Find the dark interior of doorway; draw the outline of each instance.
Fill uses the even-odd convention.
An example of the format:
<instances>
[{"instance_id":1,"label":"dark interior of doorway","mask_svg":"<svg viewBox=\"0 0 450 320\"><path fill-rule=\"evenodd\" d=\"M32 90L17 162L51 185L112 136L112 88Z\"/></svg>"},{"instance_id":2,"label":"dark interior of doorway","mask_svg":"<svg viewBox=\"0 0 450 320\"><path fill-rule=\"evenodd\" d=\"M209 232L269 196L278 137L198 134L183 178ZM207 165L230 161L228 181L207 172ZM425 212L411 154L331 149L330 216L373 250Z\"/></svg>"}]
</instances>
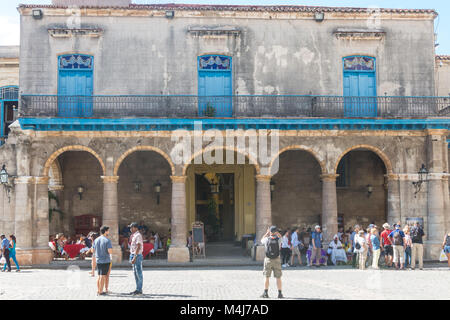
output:
<instances>
[{"instance_id":1,"label":"dark interior of doorway","mask_svg":"<svg viewBox=\"0 0 450 320\"><path fill-rule=\"evenodd\" d=\"M8 125L11 125L15 119L18 108L18 102L16 101L4 101L4 115L3 113L4 129L3 127L4 132L2 132L2 136L7 136L10 130Z\"/></svg>"},{"instance_id":2,"label":"dark interior of doorway","mask_svg":"<svg viewBox=\"0 0 450 320\"><path fill-rule=\"evenodd\" d=\"M204 174L196 174L196 221L200 221L204 223L205 227L205 234L206 242L230 242L235 240L234 217L235 208L234 205L234 173L216 173L215 177L218 185L218 193L213 193L210 182Z\"/></svg>"}]
</instances>

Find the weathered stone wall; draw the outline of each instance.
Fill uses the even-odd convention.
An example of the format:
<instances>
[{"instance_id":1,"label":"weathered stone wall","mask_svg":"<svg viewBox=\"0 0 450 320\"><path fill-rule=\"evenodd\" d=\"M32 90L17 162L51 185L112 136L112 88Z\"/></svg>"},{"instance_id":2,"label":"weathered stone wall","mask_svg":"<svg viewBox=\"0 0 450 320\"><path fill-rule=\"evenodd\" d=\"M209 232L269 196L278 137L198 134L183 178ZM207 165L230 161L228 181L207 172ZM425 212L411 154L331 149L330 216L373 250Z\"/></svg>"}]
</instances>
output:
<instances>
[{"instance_id":1,"label":"weathered stone wall","mask_svg":"<svg viewBox=\"0 0 450 320\"><path fill-rule=\"evenodd\" d=\"M375 153L368 151L353 151L348 154L347 166L348 174L348 186L337 189L338 214L344 214L344 220L345 230L357 224L367 227L370 223L375 222L376 225L381 227L387 220L387 208L386 197L387 189L385 185L385 178L386 170L382 161ZM367 191L367 185L373 186L373 192L369 197Z\"/></svg>"},{"instance_id":2,"label":"weathered stone wall","mask_svg":"<svg viewBox=\"0 0 450 320\"><path fill-rule=\"evenodd\" d=\"M320 217L322 213L322 189L320 177L321 169L314 157L305 151L287 151L280 155L280 170L272 179L276 183L272 201L272 222L280 228L291 228L296 226L307 227L313 227L320 222Z\"/></svg>"},{"instance_id":3,"label":"weathered stone wall","mask_svg":"<svg viewBox=\"0 0 450 320\"><path fill-rule=\"evenodd\" d=\"M81 27L102 29L103 33L98 37L81 36L53 37L48 32L49 27L64 27L75 22L73 17L64 16L66 10L44 9L44 19L36 20L29 16L30 10L24 9L21 26L21 91L30 94L57 94L57 56L69 52L92 54L95 60L94 94L197 94L197 56L213 52L233 56L233 94L310 94L343 95L343 74L342 57L361 54L377 57L377 82L378 94L425 96L435 94L434 81L434 31L432 15L410 19L401 16L385 15L380 18L380 27L387 33L379 39L348 40L335 37L334 31L339 28L356 29L367 28L367 16L328 13L322 23L315 22L309 15L301 14L292 15L280 13L247 13L176 11L173 19L166 19L163 11L129 11L137 16L126 16L128 11L89 11L93 15L101 14L107 16L85 16L84 12L78 21ZM219 35L188 32L189 28L220 29Z\"/></svg>"},{"instance_id":4,"label":"weathered stone wall","mask_svg":"<svg viewBox=\"0 0 450 320\"><path fill-rule=\"evenodd\" d=\"M436 76L435 74L436 82L436 95L439 96L450 96L450 56L445 57L447 58L443 58L437 57L436 62Z\"/></svg>"},{"instance_id":5,"label":"weathered stone wall","mask_svg":"<svg viewBox=\"0 0 450 320\"><path fill-rule=\"evenodd\" d=\"M69 152L60 155L60 161L63 175L64 189L60 202L64 215L63 222L64 232L67 234L75 234L73 217L89 214L102 217L103 211L103 184L101 178L102 172L97 160L93 156L86 152ZM80 185L84 187L84 192L81 201L78 194L77 189Z\"/></svg>"},{"instance_id":6,"label":"weathered stone wall","mask_svg":"<svg viewBox=\"0 0 450 320\"><path fill-rule=\"evenodd\" d=\"M167 235L170 228L172 186L170 178L171 173L169 164L163 157L154 152L148 151L131 153L122 163L118 172L119 180L118 189L119 221L119 225L121 229L132 222L143 222L151 231L155 231L161 234ZM157 181L161 182L160 204L158 205L154 186ZM134 181L141 181L141 191L137 193L134 189Z\"/></svg>"}]
</instances>

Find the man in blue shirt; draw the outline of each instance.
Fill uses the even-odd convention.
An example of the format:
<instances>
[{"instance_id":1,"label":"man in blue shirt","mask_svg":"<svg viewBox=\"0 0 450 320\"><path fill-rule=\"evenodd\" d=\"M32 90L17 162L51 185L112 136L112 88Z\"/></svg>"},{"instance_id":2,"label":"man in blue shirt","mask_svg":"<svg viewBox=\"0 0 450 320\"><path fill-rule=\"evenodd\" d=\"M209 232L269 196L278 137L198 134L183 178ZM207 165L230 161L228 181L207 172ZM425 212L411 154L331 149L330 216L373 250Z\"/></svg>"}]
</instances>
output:
<instances>
[{"instance_id":1,"label":"man in blue shirt","mask_svg":"<svg viewBox=\"0 0 450 320\"><path fill-rule=\"evenodd\" d=\"M404 269L404 264L405 256L404 252L406 247L406 241L404 241L405 235L401 229L400 223L395 225L395 230L390 233L389 236L389 240L390 238L392 245L393 243L393 249L394 253L393 262L395 263L396 269L399 269L399 261L400 263L400 269Z\"/></svg>"},{"instance_id":2,"label":"man in blue shirt","mask_svg":"<svg viewBox=\"0 0 450 320\"><path fill-rule=\"evenodd\" d=\"M316 260L316 267L320 267L320 261L322 254L321 255L322 242L323 238L320 226L318 224L315 228L315 230L312 234L312 249L310 261L310 268L312 265L314 260Z\"/></svg>"},{"instance_id":3,"label":"man in blue shirt","mask_svg":"<svg viewBox=\"0 0 450 320\"><path fill-rule=\"evenodd\" d=\"M11 267L9 253L10 242L9 241L6 237L5 235L1 235L1 249L3 256L6 260L6 264L8 268L8 272L11 272ZM5 269L1 270L4 271L5 271Z\"/></svg>"},{"instance_id":4,"label":"man in blue shirt","mask_svg":"<svg viewBox=\"0 0 450 320\"><path fill-rule=\"evenodd\" d=\"M107 278L110 270L111 262L112 248L112 244L110 239L108 239L109 233L109 227L103 226L100 230L101 236L97 238L94 242L93 246L97 264L98 272L99 277L97 281L97 286L98 290L97 295L106 295L107 292L102 292L106 285Z\"/></svg>"}]
</instances>

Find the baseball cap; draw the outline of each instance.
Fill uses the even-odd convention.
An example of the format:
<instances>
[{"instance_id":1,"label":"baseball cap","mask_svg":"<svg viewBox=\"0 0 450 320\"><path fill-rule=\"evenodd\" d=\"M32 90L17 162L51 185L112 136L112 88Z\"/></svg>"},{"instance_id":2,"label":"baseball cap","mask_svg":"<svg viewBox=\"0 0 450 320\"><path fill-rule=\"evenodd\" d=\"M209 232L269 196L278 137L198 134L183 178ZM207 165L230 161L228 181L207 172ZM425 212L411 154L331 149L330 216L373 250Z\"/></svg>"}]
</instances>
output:
<instances>
[{"instance_id":1,"label":"baseball cap","mask_svg":"<svg viewBox=\"0 0 450 320\"><path fill-rule=\"evenodd\" d=\"M274 233L275 232L277 231L277 227L275 226L271 226L270 228L270 232Z\"/></svg>"}]
</instances>

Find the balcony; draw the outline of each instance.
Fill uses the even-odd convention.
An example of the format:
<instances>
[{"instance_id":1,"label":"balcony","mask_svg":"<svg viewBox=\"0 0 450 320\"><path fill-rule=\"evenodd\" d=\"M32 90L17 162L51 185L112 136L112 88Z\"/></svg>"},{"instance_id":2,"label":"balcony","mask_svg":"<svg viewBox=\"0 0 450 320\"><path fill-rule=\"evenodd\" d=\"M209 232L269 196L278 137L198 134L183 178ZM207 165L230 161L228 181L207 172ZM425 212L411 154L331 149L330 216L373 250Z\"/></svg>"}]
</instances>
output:
<instances>
[{"instance_id":1,"label":"balcony","mask_svg":"<svg viewBox=\"0 0 450 320\"><path fill-rule=\"evenodd\" d=\"M292 95L247 95L203 97L191 95L166 95L87 96L30 95L21 95L19 117L24 118L56 118L99 119L154 118L285 118L329 118L333 119L348 118L374 118L385 119L408 118L439 118L450 117L450 97L352 97L330 96Z\"/></svg>"}]
</instances>

